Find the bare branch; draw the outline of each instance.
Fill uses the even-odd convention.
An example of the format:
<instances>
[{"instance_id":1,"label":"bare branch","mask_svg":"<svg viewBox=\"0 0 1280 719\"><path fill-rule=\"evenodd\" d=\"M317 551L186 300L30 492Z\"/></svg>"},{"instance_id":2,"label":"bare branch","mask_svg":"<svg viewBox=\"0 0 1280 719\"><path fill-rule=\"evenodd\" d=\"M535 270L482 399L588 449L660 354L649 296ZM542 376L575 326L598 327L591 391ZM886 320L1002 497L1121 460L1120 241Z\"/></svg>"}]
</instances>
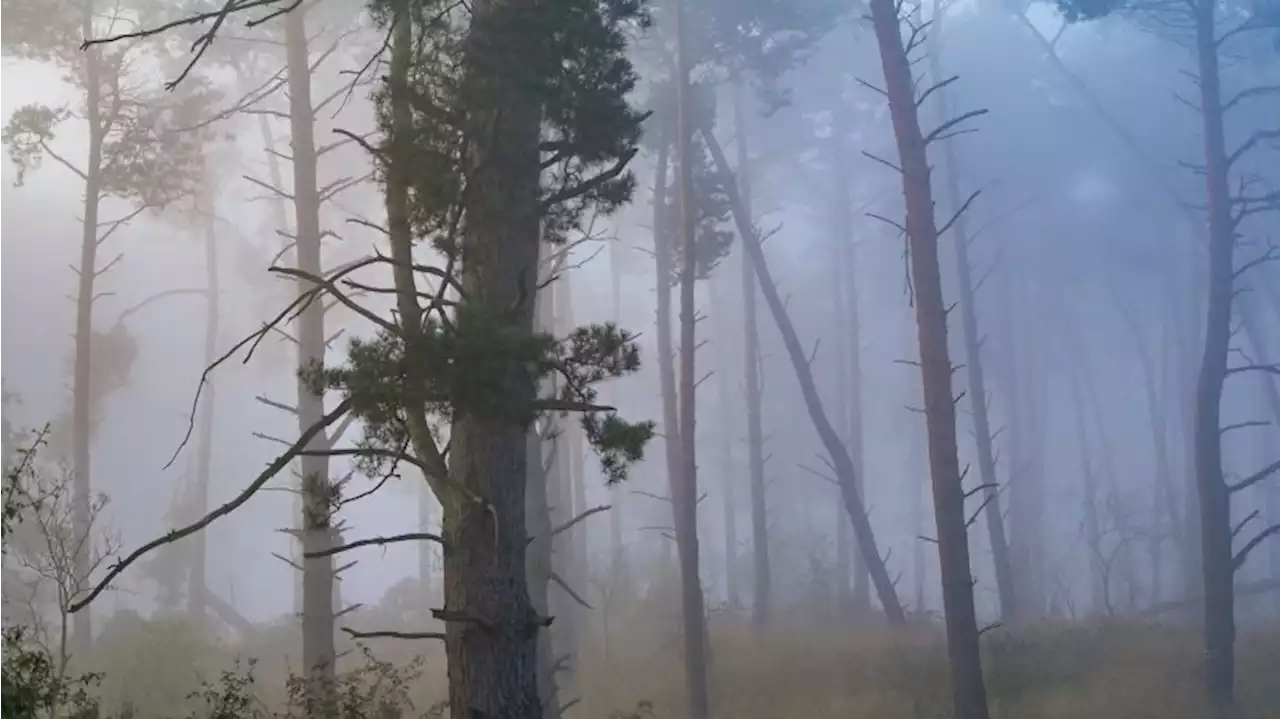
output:
<instances>
[{"instance_id":1,"label":"bare branch","mask_svg":"<svg viewBox=\"0 0 1280 719\"><path fill-rule=\"evenodd\" d=\"M587 510L557 527L551 533L552 538L567 531L591 515L606 511L611 509L611 505L602 505Z\"/></svg>"},{"instance_id":2,"label":"bare branch","mask_svg":"<svg viewBox=\"0 0 1280 719\"><path fill-rule=\"evenodd\" d=\"M985 108L964 113L955 118L944 123L929 133L924 138L924 143L926 146L939 139L952 128L968 120L987 114L988 110Z\"/></svg>"},{"instance_id":3,"label":"bare branch","mask_svg":"<svg viewBox=\"0 0 1280 719\"><path fill-rule=\"evenodd\" d=\"M1275 535L1280 534L1280 522L1270 526L1260 532L1235 554L1233 558L1233 568L1237 571L1242 568L1246 561L1249 554L1267 539Z\"/></svg>"},{"instance_id":4,"label":"bare branch","mask_svg":"<svg viewBox=\"0 0 1280 719\"><path fill-rule=\"evenodd\" d=\"M442 537L431 533L416 532L387 536L372 537L317 551L304 553L303 558L308 559L321 558L331 556L363 547L370 546L383 546L396 543L412 541L430 541L438 543L447 548Z\"/></svg>"},{"instance_id":5,"label":"bare branch","mask_svg":"<svg viewBox=\"0 0 1280 719\"><path fill-rule=\"evenodd\" d=\"M420 640L424 639L445 640L446 634L437 632L408 632L387 630L373 631L359 631L346 627L340 627L341 631L354 639L387 638L410 640Z\"/></svg>"},{"instance_id":6,"label":"bare branch","mask_svg":"<svg viewBox=\"0 0 1280 719\"><path fill-rule=\"evenodd\" d=\"M1229 493L1236 493L1256 484L1266 479L1280 470L1280 461L1276 461L1266 467L1258 472L1236 483L1229 485L1227 489Z\"/></svg>"}]
</instances>

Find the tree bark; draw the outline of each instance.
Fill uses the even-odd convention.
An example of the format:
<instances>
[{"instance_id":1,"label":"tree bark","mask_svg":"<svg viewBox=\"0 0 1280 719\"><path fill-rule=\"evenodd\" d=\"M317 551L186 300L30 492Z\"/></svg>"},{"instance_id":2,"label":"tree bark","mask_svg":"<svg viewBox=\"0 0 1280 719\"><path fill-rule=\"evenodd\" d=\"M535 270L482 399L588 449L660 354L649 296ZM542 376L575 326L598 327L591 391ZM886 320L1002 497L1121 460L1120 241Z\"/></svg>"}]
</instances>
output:
<instances>
[{"instance_id":1,"label":"tree bark","mask_svg":"<svg viewBox=\"0 0 1280 719\"><path fill-rule=\"evenodd\" d=\"M320 213L309 54L304 12L289 12L285 19L287 69L289 90L297 269L316 277L322 275ZM336 707L333 556L303 558L302 626L304 671L309 683L308 704L311 714L325 715ZM297 415L300 433L321 422L325 414L323 393L302 377L302 371L324 366L325 338L323 302L309 302L296 321L298 349ZM331 486L328 457L312 453L301 458L302 481L301 543L304 555L326 551L334 542L331 524ZM307 451L317 452L328 449L328 442L321 434L308 443ZM303 278L297 283L300 294L312 291L315 285Z\"/></svg>"},{"instance_id":2,"label":"tree bark","mask_svg":"<svg viewBox=\"0 0 1280 719\"><path fill-rule=\"evenodd\" d=\"M726 186L735 223L747 258L758 282L762 294L780 332L788 355L800 385L806 408L833 465L842 490L843 500L853 526L858 547L867 563L871 580L889 624L899 626L905 624L905 614L882 557L879 552L865 507L857 491L856 474L852 460L826 413L813 375L808 356L801 344L766 262L758 233L734 181L729 181ZM728 179L734 175L714 134L704 128L700 131L719 171Z\"/></svg>"},{"instance_id":3,"label":"tree bark","mask_svg":"<svg viewBox=\"0 0 1280 719\"><path fill-rule=\"evenodd\" d=\"M764 463L762 416L762 368L757 310L757 283L748 251L739 252L740 259L743 317L744 376L747 430L749 487L751 508L753 575L752 620L756 631L762 631L769 623L771 604L771 570ZM744 215L738 222L751 224L751 174L748 148L749 128L746 122L742 81L737 79L734 89L734 110L738 172L736 181L741 208L735 207L735 215ZM745 244L749 241L740 233L740 242ZM722 164L719 171L727 173L728 167Z\"/></svg>"},{"instance_id":4,"label":"tree bark","mask_svg":"<svg viewBox=\"0 0 1280 719\"><path fill-rule=\"evenodd\" d=\"M898 151L906 206L906 230L913 283L937 535L941 572L954 713L956 719L986 719L989 715L981 665L966 524L965 495L961 482L956 434L955 403L951 385L952 368L947 347L947 308L943 297L938 257L938 242L926 141L920 129L912 72L901 35L896 3L892 0L870 0L870 13L877 41Z\"/></svg>"},{"instance_id":5,"label":"tree bark","mask_svg":"<svg viewBox=\"0 0 1280 719\"><path fill-rule=\"evenodd\" d=\"M1222 469L1221 424L1221 402L1230 346L1234 275L1235 228L1232 216L1220 84L1218 46L1215 21L1216 1L1196 0L1194 13L1207 200L1209 217L1208 294L1203 352L1196 386L1194 436L1196 480L1201 526L1201 564L1204 592L1205 689L1214 710L1225 711L1233 704L1235 631L1234 578L1230 500Z\"/></svg>"},{"instance_id":6,"label":"tree bark","mask_svg":"<svg viewBox=\"0 0 1280 719\"><path fill-rule=\"evenodd\" d=\"M84 55L86 120L89 128L89 145L83 203L82 238L80 251L74 344L72 431L73 446L72 469L73 473L72 522L74 534L79 541L73 559L73 577L76 587L88 586L93 541L89 536L92 529L92 510L91 449L94 419L92 376L93 308L97 275L98 223L101 194L103 151L106 129L101 107L102 65L100 50L95 46L86 49ZM73 625L74 651L80 654L88 653L93 640L91 607L74 614ZM83 22L84 38L93 37L94 3L88 1Z\"/></svg>"},{"instance_id":7,"label":"tree bark","mask_svg":"<svg viewBox=\"0 0 1280 719\"><path fill-rule=\"evenodd\" d=\"M697 278L697 218L692 183L692 125L689 119L689 66L683 0L675 0L675 20L677 67L677 181L682 259L680 270L680 386L679 391L680 473L673 476L672 496L680 573L681 599L684 633L685 669L691 719L706 719L710 716L704 598L701 584L697 513L698 485L696 454L696 379L695 375L696 331L695 285Z\"/></svg>"},{"instance_id":8,"label":"tree bark","mask_svg":"<svg viewBox=\"0 0 1280 719\"><path fill-rule=\"evenodd\" d=\"M211 202L207 208L196 206L198 212L207 213L204 240L206 280L206 307L204 349L205 366L211 366L217 359L220 312L219 305L219 260L216 231L215 203ZM212 376L208 378L202 397L199 446L197 458L194 507L185 509L195 517L203 517L208 511L208 499L211 481L214 429L216 413L216 382ZM199 531L192 539L192 564L189 570L188 591L189 613L202 627L206 619L208 590L207 579L207 534Z\"/></svg>"}]
</instances>

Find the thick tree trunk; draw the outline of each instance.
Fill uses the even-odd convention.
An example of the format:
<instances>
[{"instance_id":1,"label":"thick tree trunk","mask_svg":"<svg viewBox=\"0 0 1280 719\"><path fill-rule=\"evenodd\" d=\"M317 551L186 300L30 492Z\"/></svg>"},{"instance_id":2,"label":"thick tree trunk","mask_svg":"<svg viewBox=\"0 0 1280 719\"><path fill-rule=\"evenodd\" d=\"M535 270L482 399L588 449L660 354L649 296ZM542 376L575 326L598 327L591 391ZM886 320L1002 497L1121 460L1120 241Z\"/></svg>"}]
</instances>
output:
<instances>
[{"instance_id":1,"label":"thick tree trunk","mask_svg":"<svg viewBox=\"0 0 1280 719\"><path fill-rule=\"evenodd\" d=\"M782 336L786 350L800 385L806 408L835 469L836 477L841 486L843 501L853 526L858 547L867 563L871 580L887 619L891 625L898 626L905 624L905 614L882 557L879 552L865 507L857 491L856 474L852 460L826 413L811 369L808 355L801 344L767 264L756 228L734 182L728 182L727 190L737 230L747 257L768 307ZM714 134L703 127L701 132L720 172L726 177L732 177L732 171Z\"/></svg>"},{"instance_id":2,"label":"thick tree trunk","mask_svg":"<svg viewBox=\"0 0 1280 719\"><path fill-rule=\"evenodd\" d=\"M771 566L764 464L762 417L762 368L757 311L757 285L748 251L740 250L743 324L744 374L747 431L749 487L751 510L753 583L752 600L752 618L754 628L759 631L769 624L771 601ZM743 84L740 79L735 82L734 118L737 152L737 184L741 206L742 222L751 223L751 174L748 148L749 128L746 123L743 95ZM720 171L729 172L727 166L721 164Z\"/></svg>"},{"instance_id":3,"label":"thick tree trunk","mask_svg":"<svg viewBox=\"0 0 1280 719\"><path fill-rule=\"evenodd\" d=\"M967 220L962 212L954 221L956 259L967 378L967 397L973 417L980 480L984 487L985 519L996 579L1002 622L1011 623L1017 619L1018 611L1010 551L1005 531L989 415L988 397L981 351L983 340L979 330L975 286L968 250L972 239L967 230ZM952 214L961 208L958 162L953 144L948 140L943 142L946 205ZM943 9L940 1L933 4L932 48L929 54L929 74L933 83L945 81L940 68ZM939 123L951 119L950 93L945 86L936 92Z\"/></svg>"},{"instance_id":4,"label":"thick tree trunk","mask_svg":"<svg viewBox=\"0 0 1280 719\"><path fill-rule=\"evenodd\" d=\"M309 55L304 12L290 12L285 19L287 65L290 111L297 268L316 277L322 275L320 212ZM310 684L307 700L313 716L332 711L336 701L333 591L334 587L333 556L303 558L303 585L302 618L304 670ZM304 555L328 550L334 541L331 525L329 459L321 454L304 456L301 461L302 479L301 543ZM323 366L325 350L323 302L309 302L296 321L300 371ZM300 375L297 386L297 408L299 432L304 432L321 421L325 413L323 395ZM328 442L321 433L307 445L310 452L328 449ZM306 279L298 281L300 294L314 290L314 285Z\"/></svg>"},{"instance_id":5,"label":"thick tree trunk","mask_svg":"<svg viewBox=\"0 0 1280 719\"><path fill-rule=\"evenodd\" d=\"M1234 275L1235 228L1232 216L1220 86L1218 46L1214 15L1218 4L1212 0L1197 0L1195 6L1196 44L1203 134L1206 188L1209 219L1208 296L1203 350L1195 398L1195 466L1201 530L1201 565L1205 600L1204 611L1205 689L1215 711L1225 711L1233 703L1235 631L1234 572L1229 493L1223 476L1221 437L1221 402L1230 346Z\"/></svg>"},{"instance_id":6,"label":"thick tree trunk","mask_svg":"<svg viewBox=\"0 0 1280 719\"><path fill-rule=\"evenodd\" d=\"M896 3L892 0L870 0L870 12L878 45L900 161L906 205L906 231L910 254L932 483L955 719L986 719L989 715L980 657L966 523L965 496L961 481L956 434L955 402L951 385L952 368L947 345L947 308L943 297L938 257L938 240L926 142L921 133L913 77L901 35Z\"/></svg>"},{"instance_id":7,"label":"thick tree trunk","mask_svg":"<svg viewBox=\"0 0 1280 719\"><path fill-rule=\"evenodd\" d=\"M680 472L672 477L672 498L679 563L686 679L691 719L708 719L710 715L704 597L701 582L697 512L698 486L696 454L696 386L695 367L696 339L697 221L692 182L692 134L694 129L689 119L689 66L683 0L675 0L677 75L677 184L682 261L680 269L680 386L679 390Z\"/></svg>"},{"instance_id":8,"label":"thick tree trunk","mask_svg":"<svg viewBox=\"0 0 1280 719\"><path fill-rule=\"evenodd\" d=\"M537 641L546 620L536 613L530 597L526 567L528 537L525 512L529 423L509 413L464 404L453 408L447 486L453 487L444 503L444 609L436 615L445 622L450 715L472 719L531 719L544 711L538 694ZM470 310L455 319L458 335L500 330L518 336L532 335L541 238L539 144L542 117L537 92L511 75L495 58L520 56L536 38L520 36L511 16L525 10L517 3L480 0L472 5L470 30L464 44L467 108L464 130L470 140L466 154L468 190L463 200L465 220L461 234L461 294ZM509 408L533 407L536 390L522 365L510 361L493 373L492 388Z\"/></svg>"},{"instance_id":9,"label":"thick tree trunk","mask_svg":"<svg viewBox=\"0 0 1280 719\"><path fill-rule=\"evenodd\" d=\"M74 350L72 428L73 454L72 460L73 482L72 526L78 545L73 560L73 577L77 587L88 586L93 542L90 537L92 517L91 449L95 406L92 382L93 305L97 275L98 221L101 196L101 173L105 129L101 110L102 66L100 51L94 46L84 52L87 119L89 129L89 147L83 203L82 238L79 263ZM93 641L91 608L87 607L73 615L74 652L86 654ZM93 37L93 3L87 3L83 29L85 38Z\"/></svg>"},{"instance_id":10,"label":"thick tree trunk","mask_svg":"<svg viewBox=\"0 0 1280 719\"><path fill-rule=\"evenodd\" d=\"M220 312L219 307L219 295L220 291L215 211L216 203L210 202L208 207L197 207L198 212L207 213L204 242L206 279L206 309L204 347L205 366L210 366L217 359ZM216 412L216 381L211 376L207 381L201 400L200 432L194 497L195 507L185 508L195 517L204 517L208 512L208 500L211 481L214 428ZM207 534L199 531L192 539L192 564L189 569L188 592L188 613L203 626L206 617L208 592L207 577Z\"/></svg>"}]
</instances>

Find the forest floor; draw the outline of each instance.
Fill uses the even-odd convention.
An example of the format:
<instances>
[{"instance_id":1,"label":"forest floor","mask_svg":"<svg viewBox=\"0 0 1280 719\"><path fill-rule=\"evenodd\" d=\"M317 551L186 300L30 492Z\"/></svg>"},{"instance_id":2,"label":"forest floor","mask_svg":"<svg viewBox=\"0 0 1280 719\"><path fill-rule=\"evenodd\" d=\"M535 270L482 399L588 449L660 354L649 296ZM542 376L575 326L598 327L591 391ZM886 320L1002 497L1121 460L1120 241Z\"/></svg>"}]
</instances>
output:
<instances>
[{"instance_id":1,"label":"forest floor","mask_svg":"<svg viewBox=\"0 0 1280 719\"><path fill-rule=\"evenodd\" d=\"M756 634L745 616L719 613L712 617L712 694L716 719L945 719L950 716L945 651L940 628L926 625L901 634L872 628L816 626L812 617ZM1200 698L1198 634L1150 623L1115 621L1068 624L1043 623L1014 632L997 626L983 636L987 686L994 719L1207 719ZM683 675L675 614L634 608L605 631L599 621L591 629L575 675L566 676L561 702L579 699L565 714L568 719L683 718ZM183 629L184 619L135 622L128 632L111 631L100 642L104 715L116 715L126 699L139 717L208 717L210 699L224 693L228 678L220 673L234 666L230 647L212 648ZM364 674L346 692L357 705L411 699L413 707L401 716L437 716L445 685L443 653L439 644L375 639L362 650L345 641L344 668ZM1280 719L1280 627L1242 629L1238 652L1240 719ZM296 629L282 623L248 639L234 654L260 657L252 669L253 716L267 716L284 702L287 675L297 665L279 650L296 642ZM353 713L345 719L380 716L372 709Z\"/></svg>"}]
</instances>

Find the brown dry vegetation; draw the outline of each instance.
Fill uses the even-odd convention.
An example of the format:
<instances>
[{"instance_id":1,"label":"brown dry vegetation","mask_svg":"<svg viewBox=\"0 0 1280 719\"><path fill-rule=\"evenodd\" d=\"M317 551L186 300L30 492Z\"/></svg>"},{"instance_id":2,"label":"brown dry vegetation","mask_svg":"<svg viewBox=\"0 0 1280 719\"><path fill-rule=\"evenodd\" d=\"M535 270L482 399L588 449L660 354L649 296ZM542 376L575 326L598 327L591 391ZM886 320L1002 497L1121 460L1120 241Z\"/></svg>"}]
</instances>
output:
<instances>
[{"instance_id":1,"label":"brown dry vegetation","mask_svg":"<svg viewBox=\"0 0 1280 719\"><path fill-rule=\"evenodd\" d=\"M718 612L711 616L713 714L724 719L944 719L951 714L941 627L918 625L904 635L880 629L815 624L812 613L757 636L748 616ZM1203 719L1210 716L1200 699L1198 634L1171 626L1129 621L1065 624L1044 623L1016 631L995 628L983 635L983 656L993 716L1003 719ZM292 661L279 648L293 645L290 626L266 628L235 649L202 643L182 620L157 620L110 632L98 645L104 709L114 714L129 699L140 717L210 716L206 700L190 696L204 681L217 686L221 671L235 666L234 655L257 657L251 691L258 707L283 707ZM581 658L580 688L565 687L564 699L583 698L565 713L570 719L628 716L648 706L657 719L681 719L685 706L676 608L650 601L614 608L607 644L598 609ZM1280 718L1280 686L1275 669L1280 659L1280 628L1242 630L1239 658L1241 719ZM378 639L365 643L373 657L400 668L413 707L402 716L433 716L445 694L443 649L433 643ZM380 700L394 692L386 669L352 678L351 685ZM357 646L340 641L344 667L350 673L370 663ZM411 667L415 652L425 655ZM206 657L195 665L190 657Z\"/></svg>"}]
</instances>

